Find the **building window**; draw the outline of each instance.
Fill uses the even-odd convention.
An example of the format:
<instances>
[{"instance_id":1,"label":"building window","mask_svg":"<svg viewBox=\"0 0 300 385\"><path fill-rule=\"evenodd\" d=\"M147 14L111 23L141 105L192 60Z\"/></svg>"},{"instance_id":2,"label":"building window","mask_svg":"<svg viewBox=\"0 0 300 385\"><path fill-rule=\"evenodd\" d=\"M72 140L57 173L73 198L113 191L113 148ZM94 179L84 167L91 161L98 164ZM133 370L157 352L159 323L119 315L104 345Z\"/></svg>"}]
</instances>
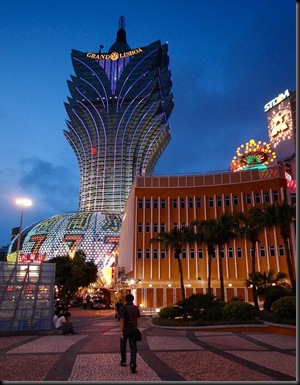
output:
<instances>
[{"instance_id":1,"label":"building window","mask_svg":"<svg viewBox=\"0 0 300 385\"><path fill-rule=\"evenodd\" d=\"M260 257L265 257L265 247L264 246L260 246Z\"/></svg>"},{"instance_id":2,"label":"building window","mask_svg":"<svg viewBox=\"0 0 300 385\"><path fill-rule=\"evenodd\" d=\"M197 198L196 201L197 208L200 208L201 206L201 199L199 198Z\"/></svg>"},{"instance_id":3,"label":"building window","mask_svg":"<svg viewBox=\"0 0 300 385\"><path fill-rule=\"evenodd\" d=\"M173 208L177 208L177 199L173 199L172 203L173 207Z\"/></svg>"},{"instance_id":4,"label":"building window","mask_svg":"<svg viewBox=\"0 0 300 385\"><path fill-rule=\"evenodd\" d=\"M190 249L190 259L194 259L195 257L195 253L194 249Z\"/></svg>"},{"instance_id":5,"label":"building window","mask_svg":"<svg viewBox=\"0 0 300 385\"><path fill-rule=\"evenodd\" d=\"M233 258L233 248L228 248L228 256L229 258Z\"/></svg>"},{"instance_id":6,"label":"building window","mask_svg":"<svg viewBox=\"0 0 300 385\"><path fill-rule=\"evenodd\" d=\"M246 197L246 202L247 204L251 204L251 194L247 194Z\"/></svg>"},{"instance_id":7,"label":"building window","mask_svg":"<svg viewBox=\"0 0 300 385\"><path fill-rule=\"evenodd\" d=\"M138 223L138 232L142 232L142 223Z\"/></svg>"},{"instance_id":8,"label":"building window","mask_svg":"<svg viewBox=\"0 0 300 385\"><path fill-rule=\"evenodd\" d=\"M254 257L254 251L252 245L250 248L250 256L253 257Z\"/></svg>"},{"instance_id":9,"label":"building window","mask_svg":"<svg viewBox=\"0 0 300 385\"><path fill-rule=\"evenodd\" d=\"M279 256L284 256L284 246L283 245L279 245Z\"/></svg>"},{"instance_id":10,"label":"building window","mask_svg":"<svg viewBox=\"0 0 300 385\"><path fill-rule=\"evenodd\" d=\"M166 257L166 255L165 250L161 250L161 259L165 259Z\"/></svg>"},{"instance_id":11,"label":"building window","mask_svg":"<svg viewBox=\"0 0 300 385\"><path fill-rule=\"evenodd\" d=\"M221 248L220 252L221 256L221 258L224 258L225 257L224 248Z\"/></svg>"},{"instance_id":12,"label":"building window","mask_svg":"<svg viewBox=\"0 0 300 385\"><path fill-rule=\"evenodd\" d=\"M222 206L222 198L221 197L217 197L217 206L220 207Z\"/></svg>"},{"instance_id":13,"label":"building window","mask_svg":"<svg viewBox=\"0 0 300 385\"><path fill-rule=\"evenodd\" d=\"M270 255L271 257L275 256L275 247L274 246L270 246Z\"/></svg>"},{"instance_id":14,"label":"building window","mask_svg":"<svg viewBox=\"0 0 300 385\"><path fill-rule=\"evenodd\" d=\"M198 250L198 258L201 259L203 258L203 249L201 248L199 249Z\"/></svg>"},{"instance_id":15,"label":"building window","mask_svg":"<svg viewBox=\"0 0 300 385\"><path fill-rule=\"evenodd\" d=\"M159 250L155 249L153 251L153 259L158 259L158 251Z\"/></svg>"},{"instance_id":16,"label":"building window","mask_svg":"<svg viewBox=\"0 0 300 385\"><path fill-rule=\"evenodd\" d=\"M185 199L181 199L180 202L181 208L185 208Z\"/></svg>"},{"instance_id":17,"label":"building window","mask_svg":"<svg viewBox=\"0 0 300 385\"><path fill-rule=\"evenodd\" d=\"M269 204L270 200L269 192L264 192L264 200L267 204L268 202Z\"/></svg>"},{"instance_id":18,"label":"building window","mask_svg":"<svg viewBox=\"0 0 300 385\"><path fill-rule=\"evenodd\" d=\"M155 223L153 225L153 232L157 233L156 232L158 231L158 225L159 224Z\"/></svg>"},{"instance_id":19,"label":"building window","mask_svg":"<svg viewBox=\"0 0 300 385\"><path fill-rule=\"evenodd\" d=\"M161 208L165 208L166 206L165 199L161 199Z\"/></svg>"},{"instance_id":20,"label":"building window","mask_svg":"<svg viewBox=\"0 0 300 385\"><path fill-rule=\"evenodd\" d=\"M150 259L150 250L148 249L146 249L145 255L146 259Z\"/></svg>"},{"instance_id":21,"label":"building window","mask_svg":"<svg viewBox=\"0 0 300 385\"><path fill-rule=\"evenodd\" d=\"M242 250L239 246L237 249L237 257L240 258L242 257Z\"/></svg>"},{"instance_id":22,"label":"building window","mask_svg":"<svg viewBox=\"0 0 300 385\"><path fill-rule=\"evenodd\" d=\"M216 254L215 250L214 250L211 256L212 259L215 259L216 258Z\"/></svg>"},{"instance_id":23,"label":"building window","mask_svg":"<svg viewBox=\"0 0 300 385\"><path fill-rule=\"evenodd\" d=\"M138 207L139 209L143 208L143 200L142 199L138 199Z\"/></svg>"},{"instance_id":24,"label":"building window","mask_svg":"<svg viewBox=\"0 0 300 385\"><path fill-rule=\"evenodd\" d=\"M140 249L138 249L137 256L138 259L142 259L142 250Z\"/></svg>"},{"instance_id":25,"label":"building window","mask_svg":"<svg viewBox=\"0 0 300 385\"><path fill-rule=\"evenodd\" d=\"M261 203L260 195L261 194L257 193L255 195L255 201L257 204Z\"/></svg>"},{"instance_id":26,"label":"building window","mask_svg":"<svg viewBox=\"0 0 300 385\"><path fill-rule=\"evenodd\" d=\"M189 208L193 208L193 199L191 198L189 198Z\"/></svg>"},{"instance_id":27,"label":"building window","mask_svg":"<svg viewBox=\"0 0 300 385\"><path fill-rule=\"evenodd\" d=\"M181 255L183 259L186 259L186 250L184 249L182 249L182 251Z\"/></svg>"},{"instance_id":28,"label":"building window","mask_svg":"<svg viewBox=\"0 0 300 385\"><path fill-rule=\"evenodd\" d=\"M183 221L181 224L181 229L184 229L186 225L185 221L184 223Z\"/></svg>"},{"instance_id":29,"label":"building window","mask_svg":"<svg viewBox=\"0 0 300 385\"><path fill-rule=\"evenodd\" d=\"M157 199L153 199L153 208L157 209L158 207L158 200Z\"/></svg>"},{"instance_id":30,"label":"building window","mask_svg":"<svg viewBox=\"0 0 300 385\"><path fill-rule=\"evenodd\" d=\"M150 232L150 224L148 223L147 222L145 228L146 226L146 232Z\"/></svg>"},{"instance_id":31,"label":"building window","mask_svg":"<svg viewBox=\"0 0 300 385\"><path fill-rule=\"evenodd\" d=\"M228 206L226 207L230 206L230 197L229 196L225 196L225 206Z\"/></svg>"},{"instance_id":32,"label":"building window","mask_svg":"<svg viewBox=\"0 0 300 385\"><path fill-rule=\"evenodd\" d=\"M273 191L273 197L274 201L278 201L278 191L274 190L276 191Z\"/></svg>"},{"instance_id":33,"label":"building window","mask_svg":"<svg viewBox=\"0 0 300 385\"><path fill-rule=\"evenodd\" d=\"M215 205L213 204L214 202L213 198L209 198L209 207L213 207Z\"/></svg>"},{"instance_id":34,"label":"building window","mask_svg":"<svg viewBox=\"0 0 300 385\"><path fill-rule=\"evenodd\" d=\"M161 227L160 225L161 231L160 232L164 233L165 231L165 224L163 223L161 223Z\"/></svg>"},{"instance_id":35,"label":"building window","mask_svg":"<svg viewBox=\"0 0 300 385\"><path fill-rule=\"evenodd\" d=\"M178 228L178 224L176 223L174 223L173 226L174 229L177 229Z\"/></svg>"},{"instance_id":36,"label":"building window","mask_svg":"<svg viewBox=\"0 0 300 385\"><path fill-rule=\"evenodd\" d=\"M236 207L239 203L238 196L234 196L233 199L233 203Z\"/></svg>"},{"instance_id":37,"label":"building window","mask_svg":"<svg viewBox=\"0 0 300 385\"><path fill-rule=\"evenodd\" d=\"M148 210L151 206L150 199L146 199L146 207Z\"/></svg>"}]
</instances>

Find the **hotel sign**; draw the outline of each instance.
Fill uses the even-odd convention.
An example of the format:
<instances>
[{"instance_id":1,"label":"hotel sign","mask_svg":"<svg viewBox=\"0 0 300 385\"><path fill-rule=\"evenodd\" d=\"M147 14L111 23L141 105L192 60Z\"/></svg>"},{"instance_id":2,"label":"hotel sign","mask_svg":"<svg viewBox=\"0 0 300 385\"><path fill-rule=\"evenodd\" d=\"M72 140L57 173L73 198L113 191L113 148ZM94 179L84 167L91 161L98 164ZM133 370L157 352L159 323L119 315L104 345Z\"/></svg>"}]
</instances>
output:
<instances>
[{"instance_id":1,"label":"hotel sign","mask_svg":"<svg viewBox=\"0 0 300 385\"><path fill-rule=\"evenodd\" d=\"M113 52L109 54L107 53L93 53L89 52L85 55L89 58L97 60L111 60L115 61L121 58L125 58L128 57L133 56L142 52L144 51L140 48L138 48L133 50L117 53L119 52Z\"/></svg>"},{"instance_id":2,"label":"hotel sign","mask_svg":"<svg viewBox=\"0 0 300 385\"><path fill-rule=\"evenodd\" d=\"M289 91L288 89L284 91L286 92L280 94L272 100L266 104L265 103L264 110L266 112L270 110L270 109L274 107L285 99L289 97L290 96Z\"/></svg>"}]
</instances>

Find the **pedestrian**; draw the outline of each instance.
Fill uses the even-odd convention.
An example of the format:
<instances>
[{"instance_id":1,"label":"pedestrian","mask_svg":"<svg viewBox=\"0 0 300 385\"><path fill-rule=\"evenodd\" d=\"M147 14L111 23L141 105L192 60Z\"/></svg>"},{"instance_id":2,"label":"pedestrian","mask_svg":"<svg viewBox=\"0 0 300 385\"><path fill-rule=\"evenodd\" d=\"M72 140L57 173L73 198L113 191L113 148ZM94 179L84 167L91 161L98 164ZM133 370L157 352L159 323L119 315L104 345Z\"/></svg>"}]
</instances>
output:
<instances>
[{"instance_id":1,"label":"pedestrian","mask_svg":"<svg viewBox=\"0 0 300 385\"><path fill-rule=\"evenodd\" d=\"M119 311L120 309L123 305L123 303L121 299L120 298L116 304L115 303L116 317L114 317L118 319L118 321L120 320L119 315Z\"/></svg>"},{"instance_id":2,"label":"pedestrian","mask_svg":"<svg viewBox=\"0 0 300 385\"><path fill-rule=\"evenodd\" d=\"M77 334L74 329L73 325L70 319L71 315L71 313L70 312L66 312L65 314L60 316L57 321L56 324L56 330L62 330L62 334L64 335L71 334Z\"/></svg>"},{"instance_id":3,"label":"pedestrian","mask_svg":"<svg viewBox=\"0 0 300 385\"><path fill-rule=\"evenodd\" d=\"M119 310L120 326L120 333L121 331L120 340L120 347L121 359L120 366L126 366L126 348L127 340L129 340L130 354L130 368L132 373L137 373L136 369L137 365L136 362L137 350L137 346L136 341L134 335L134 328L137 328L137 320L140 316L139 307L133 304L134 296L131 294L127 294L125 298L126 302Z\"/></svg>"},{"instance_id":4,"label":"pedestrian","mask_svg":"<svg viewBox=\"0 0 300 385\"><path fill-rule=\"evenodd\" d=\"M59 309L57 309L56 308L55 313L53 317L53 327L56 328L56 323L58 319L59 318L61 313Z\"/></svg>"}]
</instances>

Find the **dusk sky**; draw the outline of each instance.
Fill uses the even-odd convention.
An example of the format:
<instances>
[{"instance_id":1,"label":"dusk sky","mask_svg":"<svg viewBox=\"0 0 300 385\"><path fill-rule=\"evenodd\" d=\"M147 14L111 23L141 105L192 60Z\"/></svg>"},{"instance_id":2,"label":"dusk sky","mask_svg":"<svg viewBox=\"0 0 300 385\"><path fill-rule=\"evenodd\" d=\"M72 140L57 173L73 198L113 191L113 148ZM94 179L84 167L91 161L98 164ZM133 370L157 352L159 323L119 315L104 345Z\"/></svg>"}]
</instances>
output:
<instances>
[{"instance_id":1,"label":"dusk sky","mask_svg":"<svg viewBox=\"0 0 300 385\"><path fill-rule=\"evenodd\" d=\"M70 95L66 82L74 72L71 61L71 49L86 52L98 52L100 44L104 46L102 53L107 52L116 39L119 19L123 14L126 21L127 42L132 49L149 45L155 41L168 42L174 106L170 121L172 139L154 168L154 175L206 173L228 170L237 147L251 139L269 142L264 105L287 89L296 90L296 2L291 0L230 0L226 1L180 0L123 1L75 0L26 0L0 0L0 30L1 52L0 72L1 84L0 109L0 247L10 242L11 228L19 226L21 210L14 202L18 197L32 198L33 206L25 209L23 227L57 214L77 211L79 195L79 169L75 155L63 134L68 118L64 105Z\"/></svg>"}]
</instances>

